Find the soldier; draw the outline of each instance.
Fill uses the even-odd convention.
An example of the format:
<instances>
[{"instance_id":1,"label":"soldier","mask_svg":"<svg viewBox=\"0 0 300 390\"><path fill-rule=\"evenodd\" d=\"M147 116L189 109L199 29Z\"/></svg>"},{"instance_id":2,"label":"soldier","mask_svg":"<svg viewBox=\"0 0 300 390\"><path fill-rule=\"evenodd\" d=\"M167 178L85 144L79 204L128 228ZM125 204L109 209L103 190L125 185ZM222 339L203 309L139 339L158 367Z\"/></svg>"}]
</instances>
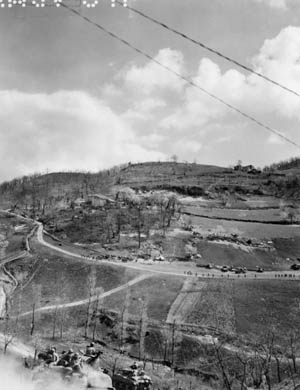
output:
<instances>
[{"instance_id":1,"label":"soldier","mask_svg":"<svg viewBox=\"0 0 300 390\"><path fill-rule=\"evenodd\" d=\"M91 357L95 355L96 353L95 346L94 348L94 343L92 342L91 341L90 345L87 346L86 349L85 355Z\"/></svg>"},{"instance_id":2,"label":"soldier","mask_svg":"<svg viewBox=\"0 0 300 390\"><path fill-rule=\"evenodd\" d=\"M130 367L131 369L136 370L138 369L138 366L136 362L134 362Z\"/></svg>"},{"instance_id":3,"label":"soldier","mask_svg":"<svg viewBox=\"0 0 300 390\"><path fill-rule=\"evenodd\" d=\"M60 365L66 367L70 366L72 359L74 354L73 349L69 349L67 352L62 355L58 363L58 365Z\"/></svg>"},{"instance_id":4,"label":"soldier","mask_svg":"<svg viewBox=\"0 0 300 390\"><path fill-rule=\"evenodd\" d=\"M57 353L56 354L56 349L55 347L51 347L47 354L47 358L45 362L48 365L56 365L59 359L59 357Z\"/></svg>"},{"instance_id":5,"label":"soldier","mask_svg":"<svg viewBox=\"0 0 300 390\"><path fill-rule=\"evenodd\" d=\"M130 367L132 371L132 376L137 376L138 374L138 366L136 362L134 362Z\"/></svg>"},{"instance_id":6,"label":"soldier","mask_svg":"<svg viewBox=\"0 0 300 390\"><path fill-rule=\"evenodd\" d=\"M83 374L82 369L82 360L78 353L75 353L71 361L70 365L74 373Z\"/></svg>"}]
</instances>

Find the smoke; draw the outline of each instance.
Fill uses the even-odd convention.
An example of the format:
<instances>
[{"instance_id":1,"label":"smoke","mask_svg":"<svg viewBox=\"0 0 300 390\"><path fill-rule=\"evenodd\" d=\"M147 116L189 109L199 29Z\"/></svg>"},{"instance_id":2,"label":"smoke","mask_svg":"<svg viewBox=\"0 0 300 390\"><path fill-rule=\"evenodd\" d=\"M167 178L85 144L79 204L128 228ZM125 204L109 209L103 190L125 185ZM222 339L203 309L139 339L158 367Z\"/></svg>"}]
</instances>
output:
<instances>
[{"instance_id":1,"label":"smoke","mask_svg":"<svg viewBox=\"0 0 300 390\"><path fill-rule=\"evenodd\" d=\"M21 363L11 358L1 357L0 360L0 377L1 389L6 390L36 390L33 383L30 379L30 373L25 371L26 370L21 367Z\"/></svg>"},{"instance_id":2,"label":"smoke","mask_svg":"<svg viewBox=\"0 0 300 390\"><path fill-rule=\"evenodd\" d=\"M81 390L85 389L85 385L82 380L78 379L77 380L69 383L61 378L59 374L55 373L48 369L42 370L37 369L33 370L24 368L21 361L18 361L10 357L0 357L0 386L1 390L67 390Z\"/></svg>"}]
</instances>

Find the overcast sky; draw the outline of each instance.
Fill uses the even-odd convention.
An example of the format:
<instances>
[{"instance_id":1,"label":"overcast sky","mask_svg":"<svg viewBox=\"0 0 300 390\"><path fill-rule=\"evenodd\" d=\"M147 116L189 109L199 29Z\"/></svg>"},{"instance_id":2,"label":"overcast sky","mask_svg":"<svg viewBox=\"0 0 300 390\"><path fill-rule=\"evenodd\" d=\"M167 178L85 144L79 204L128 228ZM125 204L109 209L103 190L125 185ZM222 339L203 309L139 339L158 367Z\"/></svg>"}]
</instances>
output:
<instances>
[{"instance_id":1,"label":"overcast sky","mask_svg":"<svg viewBox=\"0 0 300 390\"><path fill-rule=\"evenodd\" d=\"M245 119L156 65L64 8L47 7L42 9L28 7L15 9L0 8L0 181L38 171L81 170L97 170L130 161L165 160L175 153L180 160L229 166L239 160L260 166L299 154L299 149ZM300 91L300 0L129 0L128 4L255 69L295 90ZM66 0L84 15L104 26L219 97L300 143L300 98L273 86L122 7L111 8L109 0L100 0L96 8L77 7L77 0Z\"/></svg>"}]
</instances>

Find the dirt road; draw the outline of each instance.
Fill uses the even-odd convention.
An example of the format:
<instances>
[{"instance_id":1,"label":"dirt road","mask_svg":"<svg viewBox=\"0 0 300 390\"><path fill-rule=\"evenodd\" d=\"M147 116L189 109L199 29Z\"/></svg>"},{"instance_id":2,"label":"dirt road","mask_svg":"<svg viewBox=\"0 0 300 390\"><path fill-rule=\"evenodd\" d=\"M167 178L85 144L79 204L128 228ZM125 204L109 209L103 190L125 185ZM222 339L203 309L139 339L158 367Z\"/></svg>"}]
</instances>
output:
<instances>
[{"instance_id":1,"label":"dirt road","mask_svg":"<svg viewBox=\"0 0 300 390\"><path fill-rule=\"evenodd\" d=\"M122 285L110 290L103 293L99 295L95 295L89 298L58 305L51 305L42 307L35 310L36 314L38 312L46 312L55 310L60 309L64 309L83 305L88 303L89 301L92 302L96 301L98 299L102 299L123 290L136 284L148 278L151 275L147 274L149 275L142 275L137 277ZM31 315L32 315L32 311L28 311L23 313L19 315L19 319L21 317L25 317Z\"/></svg>"},{"instance_id":2,"label":"dirt road","mask_svg":"<svg viewBox=\"0 0 300 390\"><path fill-rule=\"evenodd\" d=\"M0 267L6 264L17 260L27 256L28 254L28 252L27 251L23 251L18 254L13 255L0 260Z\"/></svg>"},{"instance_id":3,"label":"dirt road","mask_svg":"<svg viewBox=\"0 0 300 390\"><path fill-rule=\"evenodd\" d=\"M4 210L4 212L11 214L27 221L34 222L38 225L37 234L37 239L40 244L65 255L94 262L96 261L107 264L134 269L145 272L155 274L169 275L185 277L189 277L189 276L209 279L213 278L218 279L224 279L265 280L271 280L276 279L289 281L296 280L300 281L300 271L266 271L262 273L248 272L245 274L237 274L230 272L224 273L219 270L215 269L208 270L194 267L193 269L189 266L181 266L177 264L152 264L146 265L139 263L123 263L119 261L97 260L87 257L81 255L64 249L49 243L44 240L43 235L43 227L42 223L18 215Z\"/></svg>"},{"instance_id":4,"label":"dirt road","mask_svg":"<svg viewBox=\"0 0 300 390\"><path fill-rule=\"evenodd\" d=\"M43 225L38 222L39 226L37 230L37 238L39 243L51 249L69 256L87 260L93 262L97 261L102 263L124 267L146 272L149 273L187 277L190 276L203 278L235 279L242 279L261 280L266 279L295 280L300 280L300 271L266 271L262 273L248 272L245 274L236 274L231 272L225 273L215 269L207 270L195 267L192 271L190 266L182 266L174 264L153 264L145 265L138 263L133 264L131 263L123 263L119 261L97 260L63 249L45 241L43 237Z\"/></svg>"}]
</instances>

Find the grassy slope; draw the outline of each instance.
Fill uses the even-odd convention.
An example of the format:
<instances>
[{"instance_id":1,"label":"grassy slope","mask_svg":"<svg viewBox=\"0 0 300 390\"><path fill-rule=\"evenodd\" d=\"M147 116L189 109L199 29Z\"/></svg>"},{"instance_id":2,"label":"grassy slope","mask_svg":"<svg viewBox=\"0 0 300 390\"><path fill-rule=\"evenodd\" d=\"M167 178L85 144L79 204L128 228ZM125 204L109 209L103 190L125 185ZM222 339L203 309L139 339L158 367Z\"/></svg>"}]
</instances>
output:
<instances>
[{"instance_id":1,"label":"grassy slope","mask_svg":"<svg viewBox=\"0 0 300 390\"><path fill-rule=\"evenodd\" d=\"M250 252L235 248L229 245L215 243L202 240L197 246L198 250L202 257L201 259L197 259L197 264L202 265L210 263L218 265L227 265L237 267L245 267L251 270L257 266L263 267L266 270L278 270L289 269L290 263L286 261L274 251L254 250Z\"/></svg>"},{"instance_id":2,"label":"grassy slope","mask_svg":"<svg viewBox=\"0 0 300 390\"><path fill-rule=\"evenodd\" d=\"M39 268L31 282L22 290L17 290L14 296L14 300L18 301L20 295L22 302L22 311L30 310L35 294L35 286L40 285L42 289L42 299L41 306L59 303L71 302L77 300L87 298L89 294L89 279L93 270L95 271L96 279L96 287L102 287L105 292L127 282L139 274L138 271L97 263L93 264L83 262L75 258L70 258L64 255L52 253L48 248L42 247L36 242L33 247L39 254Z\"/></svg>"},{"instance_id":3,"label":"grassy slope","mask_svg":"<svg viewBox=\"0 0 300 390\"><path fill-rule=\"evenodd\" d=\"M141 283L130 288L130 295L131 303L129 307L129 314L137 316L140 314L140 303L139 298L146 299L148 300L148 305L147 314L151 319L159 321L165 321L170 307L181 289L183 281L183 278L175 277L154 276ZM124 304L125 294L123 293L117 293L112 296L105 298L103 304L107 307L113 310L121 310Z\"/></svg>"},{"instance_id":4,"label":"grassy slope","mask_svg":"<svg viewBox=\"0 0 300 390\"><path fill-rule=\"evenodd\" d=\"M289 331L293 325L296 329L300 324L300 319L298 315L299 305L298 297L299 291L299 282L263 281L239 280L232 281L220 280L207 280L205 288L200 291L198 303L188 317L188 322L192 322L204 326L211 327L219 327L219 330L225 329L233 331L241 335L257 335L266 332L267 328L275 327L275 332L283 336Z\"/></svg>"},{"instance_id":5,"label":"grassy slope","mask_svg":"<svg viewBox=\"0 0 300 390\"><path fill-rule=\"evenodd\" d=\"M184 207L183 211L188 213L200 216L206 216L212 218L237 219L243 221L276 222L286 222L286 217L280 209L252 210L224 209L226 208L219 209L213 208L195 207L189 207Z\"/></svg>"},{"instance_id":6,"label":"grassy slope","mask_svg":"<svg viewBox=\"0 0 300 390\"><path fill-rule=\"evenodd\" d=\"M202 229L204 233L213 233L213 232L221 234L237 234L245 237L261 239L286 238L300 238L300 228L289 225L278 225L255 223L250 223L237 221L217 220L213 220L200 217L196 216L184 216L184 220L188 223L190 223L193 225L198 226Z\"/></svg>"},{"instance_id":7,"label":"grassy slope","mask_svg":"<svg viewBox=\"0 0 300 390\"><path fill-rule=\"evenodd\" d=\"M239 333L254 334L261 332L274 327L275 332L283 336L287 334L292 328L299 329L300 324L299 311L299 282L287 282L273 281L241 281L236 281L234 298L236 315L236 328Z\"/></svg>"}]
</instances>

